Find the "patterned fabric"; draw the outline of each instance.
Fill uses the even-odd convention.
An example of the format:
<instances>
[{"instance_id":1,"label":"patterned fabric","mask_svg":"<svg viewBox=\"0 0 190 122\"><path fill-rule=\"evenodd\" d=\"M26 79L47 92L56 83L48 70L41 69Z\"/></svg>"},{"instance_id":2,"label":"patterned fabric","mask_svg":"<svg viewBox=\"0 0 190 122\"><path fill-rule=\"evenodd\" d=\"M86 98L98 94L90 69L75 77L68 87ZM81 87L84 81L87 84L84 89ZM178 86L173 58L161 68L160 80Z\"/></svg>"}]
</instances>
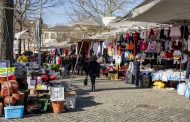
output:
<instances>
[{"instance_id":1,"label":"patterned fabric","mask_svg":"<svg viewBox=\"0 0 190 122\"><path fill-rule=\"evenodd\" d=\"M179 27L177 26L173 26L170 30L170 37L181 37L181 31Z\"/></svg>"}]
</instances>

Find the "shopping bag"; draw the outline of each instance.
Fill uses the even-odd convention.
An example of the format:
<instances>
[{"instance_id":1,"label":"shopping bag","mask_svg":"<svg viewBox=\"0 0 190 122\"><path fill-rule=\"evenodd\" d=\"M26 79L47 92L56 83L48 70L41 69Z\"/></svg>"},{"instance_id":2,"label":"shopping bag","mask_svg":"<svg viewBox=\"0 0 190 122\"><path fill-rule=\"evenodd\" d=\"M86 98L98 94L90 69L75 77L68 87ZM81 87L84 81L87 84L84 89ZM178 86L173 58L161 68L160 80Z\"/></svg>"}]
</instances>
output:
<instances>
[{"instance_id":1,"label":"shopping bag","mask_svg":"<svg viewBox=\"0 0 190 122\"><path fill-rule=\"evenodd\" d=\"M177 88L177 93L180 95L185 95L186 90L187 86L186 83L180 83Z\"/></svg>"},{"instance_id":2,"label":"shopping bag","mask_svg":"<svg viewBox=\"0 0 190 122\"><path fill-rule=\"evenodd\" d=\"M185 97L188 99L190 99L190 83L188 83L186 89L185 93Z\"/></svg>"},{"instance_id":3,"label":"shopping bag","mask_svg":"<svg viewBox=\"0 0 190 122\"><path fill-rule=\"evenodd\" d=\"M87 75L83 82L85 86L88 85L88 77Z\"/></svg>"}]
</instances>

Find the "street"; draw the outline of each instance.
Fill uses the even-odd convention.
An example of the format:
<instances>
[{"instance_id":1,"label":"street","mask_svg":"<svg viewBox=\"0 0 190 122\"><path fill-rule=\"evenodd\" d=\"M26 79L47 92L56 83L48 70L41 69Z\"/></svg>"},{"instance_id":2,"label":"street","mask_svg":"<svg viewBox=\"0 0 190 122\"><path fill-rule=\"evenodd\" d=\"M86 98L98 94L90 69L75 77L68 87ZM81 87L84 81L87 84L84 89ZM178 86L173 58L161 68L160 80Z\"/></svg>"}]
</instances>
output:
<instances>
[{"instance_id":1,"label":"street","mask_svg":"<svg viewBox=\"0 0 190 122\"><path fill-rule=\"evenodd\" d=\"M5 120L3 116L0 119L1 122L117 122L122 122L126 121L133 122L164 122L168 121L169 122L186 122L190 121L190 101L183 96L179 96L176 91L164 90L156 90L151 88L149 89L136 89L133 85L125 84L124 81L113 81L107 80L103 78L98 79L96 83L96 91L91 93L90 88L90 83L89 81L88 86L84 86L82 80L83 82L84 77L76 77L72 84L78 89L77 94L78 92L76 110L60 114L47 113L40 115L27 115L21 119L9 120Z\"/></svg>"}]
</instances>

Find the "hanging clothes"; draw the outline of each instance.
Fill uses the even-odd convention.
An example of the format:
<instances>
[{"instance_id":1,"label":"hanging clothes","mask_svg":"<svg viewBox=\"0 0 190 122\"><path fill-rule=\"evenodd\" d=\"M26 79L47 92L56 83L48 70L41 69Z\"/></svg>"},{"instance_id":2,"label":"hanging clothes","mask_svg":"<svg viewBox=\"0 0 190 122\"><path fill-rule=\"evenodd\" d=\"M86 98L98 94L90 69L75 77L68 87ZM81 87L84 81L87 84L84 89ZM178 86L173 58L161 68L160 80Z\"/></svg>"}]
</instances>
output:
<instances>
[{"instance_id":1,"label":"hanging clothes","mask_svg":"<svg viewBox=\"0 0 190 122\"><path fill-rule=\"evenodd\" d=\"M160 30L158 29L156 29L155 34L156 40L159 40L160 38Z\"/></svg>"},{"instance_id":2,"label":"hanging clothes","mask_svg":"<svg viewBox=\"0 0 190 122\"><path fill-rule=\"evenodd\" d=\"M181 37L181 31L179 26L177 25L173 25L171 29L170 30L170 37L174 37L178 38Z\"/></svg>"},{"instance_id":3,"label":"hanging clothes","mask_svg":"<svg viewBox=\"0 0 190 122\"><path fill-rule=\"evenodd\" d=\"M181 26L181 38L185 38L183 39L188 40L189 34L190 34L188 28L188 26Z\"/></svg>"},{"instance_id":4,"label":"hanging clothes","mask_svg":"<svg viewBox=\"0 0 190 122\"><path fill-rule=\"evenodd\" d=\"M155 36L154 31L155 30L151 29L149 35L150 40L151 39Z\"/></svg>"},{"instance_id":5,"label":"hanging clothes","mask_svg":"<svg viewBox=\"0 0 190 122\"><path fill-rule=\"evenodd\" d=\"M96 53L97 55L99 46L98 42L96 42L93 44L93 49L95 55Z\"/></svg>"},{"instance_id":6,"label":"hanging clothes","mask_svg":"<svg viewBox=\"0 0 190 122\"><path fill-rule=\"evenodd\" d=\"M133 35L133 41L136 42L138 41L138 33L135 31Z\"/></svg>"},{"instance_id":7,"label":"hanging clothes","mask_svg":"<svg viewBox=\"0 0 190 122\"><path fill-rule=\"evenodd\" d=\"M140 51L145 52L146 51L148 47L148 43L144 40L145 41L140 41Z\"/></svg>"},{"instance_id":8,"label":"hanging clothes","mask_svg":"<svg viewBox=\"0 0 190 122\"><path fill-rule=\"evenodd\" d=\"M166 39L166 37L164 33L164 29L163 27L160 31L160 39Z\"/></svg>"},{"instance_id":9,"label":"hanging clothes","mask_svg":"<svg viewBox=\"0 0 190 122\"><path fill-rule=\"evenodd\" d=\"M130 33L126 33L125 43L126 42L127 43L129 41L130 37Z\"/></svg>"},{"instance_id":10,"label":"hanging clothes","mask_svg":"<svg viewBox=\"0 0 190 122\"><path fill-rule=\"evenodd\" d=\"M148 47L147 52L156 52L157 44L157 42L155 41L151 42L150 41Z\"/></svg>"},{"instance_id":11,"label":"hanging clothes","mask_svg":"<svg viewBox=\"0 0 190 122\"><path fill-rule=\"evenodd\" d=\"M172 45L172 49L175 50L181 50L182 48L182 42L181 42L178 40L177 40L173 42Z\"/></svg>"}]
</instances>

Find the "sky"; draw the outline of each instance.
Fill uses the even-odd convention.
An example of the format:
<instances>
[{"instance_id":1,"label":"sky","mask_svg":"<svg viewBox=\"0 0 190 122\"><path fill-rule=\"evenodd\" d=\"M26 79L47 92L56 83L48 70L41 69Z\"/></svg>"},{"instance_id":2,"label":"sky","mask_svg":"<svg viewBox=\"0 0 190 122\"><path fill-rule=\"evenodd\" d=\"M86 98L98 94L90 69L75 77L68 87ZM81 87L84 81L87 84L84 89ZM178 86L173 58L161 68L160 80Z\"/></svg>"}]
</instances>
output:
<instances>
[{"instance_id":1,"label":"sky","mask_svg":"<svg viewBox=\"0 0 190 122\"><path fill-rule=\"evenodd\" d=\"M69 8L64 8L64 6L56 6L58 7L50 8L43 10L43 19L46 24L51 27L57 25L55 24L63 25L67 25L72 22L71 21L70 17L66 14L65 9L69 10L67 9ZM137 0L137 2L129 6L129 10L133 8L142 2L144 0ZM120 15L123 16L127 14L127 10L125 14L124 12L124 15Z\"/></svg>"}]
</instances>

